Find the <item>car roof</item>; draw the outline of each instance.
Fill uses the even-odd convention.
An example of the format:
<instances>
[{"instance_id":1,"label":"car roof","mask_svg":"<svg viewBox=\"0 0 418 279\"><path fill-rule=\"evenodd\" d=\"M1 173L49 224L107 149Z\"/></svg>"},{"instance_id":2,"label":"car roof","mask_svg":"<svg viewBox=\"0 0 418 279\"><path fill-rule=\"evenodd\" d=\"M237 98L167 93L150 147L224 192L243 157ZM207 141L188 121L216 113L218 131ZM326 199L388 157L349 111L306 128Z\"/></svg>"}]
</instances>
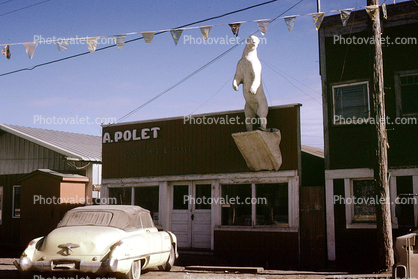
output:
<instances>
[{"instance_id":1,"label":"car roof","mask_svg":"<svg viewBox=\"0 0 418 279\"><path fill-rule=\"evenodd\" d=\"M90 206L82 206L71 209L70 211L116 211L123 211L129 214L135 213L148 212L150 211L139 206L133 205L92 205Z\"/></svg>"},{"instance_id":2,"label":"car roof","mask_svg":"<svg viewBox=\"0 0 418 279\"><path fill-rule=\"evenodd\" d=\"M145 213L149 215L149 211L141 207L132 205L94 205L92 206L83 206L72 209L67 212L57 227L73 226L77 226L77 220L81 220L79 225L98 226L105 226L118 228L127 231L135 230L142 226L138 217L140 213ZM85 214L86 218L79 218L77 214L82 212ZM100 220L100 222L90 221L86 223L86 219L93 220ZM106 213L108 217L104 217ZM110 219L108 214L111 214Z\"/></svg>"}]
</instances>

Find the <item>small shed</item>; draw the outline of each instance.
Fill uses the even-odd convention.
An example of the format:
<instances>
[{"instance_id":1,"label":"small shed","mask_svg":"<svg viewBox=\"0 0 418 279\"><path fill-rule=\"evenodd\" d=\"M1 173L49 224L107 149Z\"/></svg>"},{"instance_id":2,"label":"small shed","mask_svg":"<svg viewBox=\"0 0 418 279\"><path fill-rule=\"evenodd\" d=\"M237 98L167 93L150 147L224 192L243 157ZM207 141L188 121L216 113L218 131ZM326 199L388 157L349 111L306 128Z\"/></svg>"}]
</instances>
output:
<instances>
[{"instance_id":1,"label":"small shed","mask_svg":"<svg viewBox=\"0 0 418 279\"><path fill-rule=\"evenodd\" d=\"M39 169L21 178L21 217L20 244L25 245L31 240L37 237L46 235L54 229L65 213L67 211L72 208L90 203L92 199L91 192L87 190L89 179L88 177L76 174L66 174L46 169Z\"/></svg>"}]
</instances>

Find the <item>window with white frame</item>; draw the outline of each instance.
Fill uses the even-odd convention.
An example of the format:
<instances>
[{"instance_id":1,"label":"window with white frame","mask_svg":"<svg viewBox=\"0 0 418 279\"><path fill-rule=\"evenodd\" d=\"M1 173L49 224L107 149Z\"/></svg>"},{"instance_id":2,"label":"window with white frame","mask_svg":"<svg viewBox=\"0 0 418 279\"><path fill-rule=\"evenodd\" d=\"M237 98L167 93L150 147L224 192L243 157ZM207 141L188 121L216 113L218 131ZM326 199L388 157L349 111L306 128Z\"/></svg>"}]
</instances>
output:
<instances>
[{"instance_id":1,"label":"window with white frame","mask_svg":"<svg viewBox=\"0 0 418 279\"><path fill-rule=\"evenodd\" d=\"M377 196L375 193L375 182L372 177L359 177L357 178L348 178L344 179L345 197L339 197L334 197L334 201L338 202L340 204L345 204L346 216L346 222L347 228L376 228L376 204L382 201L377 200ZM338 201L335 199L338 198Z\"/></svg>"},{"instance_id":2,"label":"window with white frame","mask_svg":"<svg viewBox=\"0 0 418 279\"><path fill-rule=\"evenodd\" d=\"M2 223L2 217L3 201L3 186L0 186L0 226Z\"/></svg>"},{"instance_id":3,"label":"window with white frame","mask_svg":"<svg viewBox=\"0 0 418 279\"><path fill-rule=\"evenodd\" d=\"M397 112L397 117L403 116L414 115L418 115L418 70L412 71L395 72L395 84Z\"/></svg>"},{"instance_id":4,"label":"window with white frame","mask_svg":"<svg viewBox=\"0 0 418 279\"><path fill-rule=\"evenodd\" d=\"M379 201L376 201L375 188L375 180L353 180L352 183L353 200L352 201L352 218L353 222L360 223L372 223L376 222L376 206Z\"/></svg>"},{"instance_id":5,"label":"window with white frame","mask_svg":"<svg viewBox=\"0 0 418 279\"><path fill-rule=\"evenodd\" d=\"M289 220L288 213L288 208L289 204L288 199L288 183L281 183L279 184L256 184L256 194L257 198L256 213L256 225L287 225Z\"/></svg>"},{"instance_id":6,"label":"window with white frame","mask_svg":"<svg viewBox=\"0 0 418 279\"><path fill-rule=\"evenodd\" d=\"M20 203L21 197L20 193L21 191L21 187L20 185L16 185L14 186L13 187L13 191L12 210L12 217L15 218L20 218L20 210L21 208Z\"/></svg>"},{"instance_id":7,"label":"window with white frame","mask_svg":"<svg viewBox=\"0 0 418 279\"><path fill-rule=\"evenodd\" d=\"M267 183L265 184L244 184L222 185L221 189L222 193L222 197L225 202L222 206L222 214L221 221L222 225L251 226L263 226L268 225L289 226L289 206L288 183Z\"/></svg>"},{"instance_id":8,"label":"window with white frame","mask_svg":"<svg viewBox=\"0 0 418 279\"><path fill-rule=\"evenodd\" d=\"M333 100L333 124L344 124L361 123L370 117L369 87L368 80L363 82L359 82L337 85L332 86Z\"/></svg>"}]
</instances>

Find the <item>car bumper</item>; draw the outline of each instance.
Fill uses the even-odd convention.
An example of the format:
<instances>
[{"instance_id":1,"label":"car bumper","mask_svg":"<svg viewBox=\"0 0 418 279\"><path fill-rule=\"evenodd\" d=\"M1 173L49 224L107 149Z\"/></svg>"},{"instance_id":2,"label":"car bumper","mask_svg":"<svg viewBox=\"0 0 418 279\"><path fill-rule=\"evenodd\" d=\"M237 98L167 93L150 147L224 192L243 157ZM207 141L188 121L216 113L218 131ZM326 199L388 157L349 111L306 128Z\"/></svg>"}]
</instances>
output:
<instances>
[{"instance_id":1,"label":"car bumper","mask_svg":"<svg viewBox=\"0 0 418 279\"><path fill-rule=\"evenodd\" d=\"M117 268L118 263L118 259L110 259L106 261L102 262L88 262L78 259L56 259L49 261L32 261L26 257L14 262L15 266L22 272L28 271L51 272L58 272L73 271L87 273L93 273L100 274L110 272L115 272Z\"/></svg>"}]
</instances>

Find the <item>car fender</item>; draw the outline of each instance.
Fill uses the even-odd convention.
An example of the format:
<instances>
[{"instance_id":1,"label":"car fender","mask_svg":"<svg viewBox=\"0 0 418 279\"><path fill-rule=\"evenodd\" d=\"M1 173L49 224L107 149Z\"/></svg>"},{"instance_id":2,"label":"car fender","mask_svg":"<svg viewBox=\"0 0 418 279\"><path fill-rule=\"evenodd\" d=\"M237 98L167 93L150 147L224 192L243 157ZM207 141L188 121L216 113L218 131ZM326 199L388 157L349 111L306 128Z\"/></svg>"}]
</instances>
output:
<instances>
[{"instance_id":1,"label":"car fender","mask_svg":"<svg viewBox=\"0 0 418 279\"><path fill-rule=\"evenodd\" d=\"M177 238L174 233L170 232L172 231L167 231L167 232L170 236L171 240L171 244L174 246L176 258L178 258L177 243Z\"/></svg>"},{"instance_id":2,"label":"car fender","mask_svg":"<svg viewBox=\"0 0 418 279\"><path fill-rule=\"evenodd\" d=\"M35 253L39 245L38 244L40 240L41 242L44 238L43 236L34 239L29 242L26 248L23 252L21 256L21 259L25 257L29 258L29 259L33 260L34 253Z\"/></svg>"},{"instance_id":3,"label":"car fender","mask_svg":"<svg viewBox=\"0 0 418 279\"><path fill-rule=\"evenodd\" d=\"M132 262L138 260L143 260L147 263L147 257L150 252L149 244L147 238L139 234L140 235L133 235L122 239L113 245L109 254L109 258L113 258L118 260L117 272L127 273L131 267Z\"/></svg>"}]
</instances>

